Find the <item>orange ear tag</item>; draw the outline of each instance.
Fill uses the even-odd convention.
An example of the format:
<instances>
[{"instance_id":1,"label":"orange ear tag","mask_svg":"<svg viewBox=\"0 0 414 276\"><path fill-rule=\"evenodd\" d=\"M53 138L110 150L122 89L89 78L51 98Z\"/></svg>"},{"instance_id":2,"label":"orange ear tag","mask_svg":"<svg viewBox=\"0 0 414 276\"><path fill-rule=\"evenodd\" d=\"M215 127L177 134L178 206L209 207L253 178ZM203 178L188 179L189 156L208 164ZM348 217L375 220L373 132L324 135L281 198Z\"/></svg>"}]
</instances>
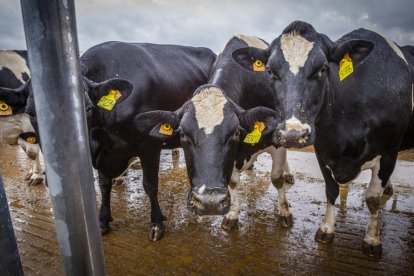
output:
<instances>
[{"instance_id":1,"label":"orange ear tag","mask_svg":"<svg viewBox=\"0 0 414 276\"><path fill-rule=\"evenodd\" d=\"M353 65L352 60L348 53L347 52L341 61L340 60L339 71L339 78L341 82L343 80L351 74L353 73Z\"/></svg>"},{"instance_id":2,"label":"orange ear tag","mask_svg":"<svg viewBox=\"0 0 414 276\"><path fill-rule=\"evenodd\" d=\"M170 124L161 124L159 131L159 133L170 136L173 134L173 129Z\"/></svg>"},{"instance_id":3,"label":"orange ear tag","mask_svg":"<svg viewBox=\"0 0 414 276\"><path fill-rule=\"evenodd\" d=\"M11 106L9 106L6 102L2 101L0 101L0 116L8 116L13 114Z\"/></svg>"},{"instance_id":4,"label":"orange ear tag","mask_svg":"<svg viewBox=\"0 0 414 276\"><path fill-rule=\"evenodd\" d=\"M37 143L36 138L37 137L31 136L27 138L26 141L31 144L36 144Z\"/></svg>"},{"instance_id":5,"label":"orange ear tag","mask_svg":"<svg viewBox=\"0 0 414 276\"><path fill-rule=\"evenodd\" d=\"M262 122L255 122L254 129L253 131L247 134L243 142L246 143L251 144L255 144L259 142L263 131L265 128L265 124Z\"/></svg>"},{"instance_id":6,"label":"orange ear tag","mask_svg":"<svg viewBox=\"0 0 414 276\"><path fill-rule=\"evenodd\" d=\"M122 95L119 90L111 90L113 89L109 90L108 94L104 96L102 96L97 105L100 107L110 111L111 110L112 110L117 101Z\"/></svg>"},{"instance_id":7,"label":"orange ear tag","mask_svg":"<svg viewBox=\"0 0 414 276\"><path fill-rule=\"evenodd\" d=\"M265 71L266 70L265 65L261 60L256 59L254 63L253 64L253 70L257 72Z\"/></svg>"}]
</instances>

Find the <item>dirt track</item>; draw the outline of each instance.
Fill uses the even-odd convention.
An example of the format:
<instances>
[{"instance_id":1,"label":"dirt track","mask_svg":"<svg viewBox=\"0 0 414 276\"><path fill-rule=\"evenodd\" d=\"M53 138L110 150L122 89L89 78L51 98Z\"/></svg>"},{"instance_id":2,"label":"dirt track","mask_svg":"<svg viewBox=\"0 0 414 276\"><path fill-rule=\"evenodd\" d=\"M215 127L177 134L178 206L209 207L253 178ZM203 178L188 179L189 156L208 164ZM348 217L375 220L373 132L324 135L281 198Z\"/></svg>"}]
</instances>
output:
<instances>
[{"instance_id":1,"label":"dirt track","mask_svg":"<svg viewBox=\"0 0 414 276\"><path fill-rule=\"evenodd\" d=\"M255 275L288 273L301 274L373 274L404 275L412 274L414 270L414 172L413 154L404 159L412 161L399 161L392 178L394 186L394 196L384 204L380 216L383 247L383 257L378 260L364 256L360 249L369 213L365 205L364 191L371 172L364 172L350 187L346 202L338 200L336 234L333 244L327 245L316 243L313 238L325 211L324 185L313 152L288 152L288 158L297 182L287 190L287 195L294 217L294 227L286 230L277 221L277 192L269 182L270 157L263 154L256 163L254 171L243 173L240 190L241 211L238 229L227 232L220 228L221 217L197 217L186 210L186 197L189 185L182 155L180 161L173 168L170 151L165 151L162 157L159 200L163 211L167 218L167 232L162 240L154 243L147 240L150 206L141 184L142 178L141 170L129 169L125 184L113 188L113 231L103 238L108 275L171 274L190 274ZM49 198L44 185L27 187L22 179L26 172L27 164L24 156L18 147L1 147L0 166L4 180L22 261L26 275L62 275L62 271Z\"/></svg>"}]
</instances>

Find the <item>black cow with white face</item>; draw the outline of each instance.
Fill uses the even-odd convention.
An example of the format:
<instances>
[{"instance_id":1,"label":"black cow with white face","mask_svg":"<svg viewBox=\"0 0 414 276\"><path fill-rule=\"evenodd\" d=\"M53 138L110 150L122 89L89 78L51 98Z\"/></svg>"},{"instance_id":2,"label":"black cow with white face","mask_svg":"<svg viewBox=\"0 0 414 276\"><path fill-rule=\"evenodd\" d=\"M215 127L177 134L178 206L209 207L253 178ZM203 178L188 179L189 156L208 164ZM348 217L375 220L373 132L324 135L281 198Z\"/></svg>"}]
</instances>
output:
<instances>
[{"instance_id":1,"label":"black cow with white face","mask_svg":"<svg viewBox=\"0 0 414 276\"><path fill-rule=\"evenodd\" d=\"M289 182L293 182L286 161L286 150L282 148L277 149L273 146L272 131L275 127L274 122L276 117L274 93L269 83L269 77L265 70L264 64L254 60L249 63L258 73L247 72L234 63L231 55L234 50L248 46L253 46L265 49L268 45L262 40L252 36L238 35L229 40L221 54L217 58L212 68L209 79L209 85L202 86L196 90L192 99L175 112L155 111L142 114L137 117L137 126L143 133L147 132L153 137L165 141L179 138L184 151L191 187L188 198L188 206L195 213L201 215L226 215L221 226L225 229L229 229L237 225L239 209L237 190L240 172L250 167L260 153L267 152L271 154L273 160L272 173L272 182L279 191L279 214L282 219L282 224L286 226L291 225L292 219L283 186L285 179ZM170 135L160 134L162 127L166 123L171 130ZM259 135L257 140L246 139L247 134L255 131Z\"/></svg>"},{"instance_id":2,"label":"black cow with white face","mask_svg":"<svg viewBox=\"0 0 414 276\"><path fill-rule=\"evenodd\" d=\"M359 29L347 34L334 43L326 36L316 32L312 26L299 21L291 23L266 51L251 48L234 52L234 59L243 65L242 59L259 56L263 58L273 79L273 87L280 95L279 103L282 108L282 122L275 133L275 143L287 147L301 147L314 143L317 158L326 183L327 208L325 217L316 235L317 240L323 242L331 242L334 235L335 214L334 205L339 192L339 186L354 180L362 170L372 169L372 177L365 195L370 217L363 243L363 251L370 256L379 256L382 252L377 215L381 197L393 171L402 139L410 121L413 106L412 83L409 66L400 48L393 42L372 31Z\"/></svg>"},{"instance_id":3,"label":"black cow with white face","mask_svg":"<svg viewBox=\"0 0 414 276\"><path fill-rule=\"evenodd\" d=\"M175 148L179 146L173 142L169 143L164 143L136 130L134 119L138 114L159 109L172 111L178 109L189 99L196 88L207 82L208 74L216 56L211 50L205 48L139 43L107 42L93 47L84 53L80 59L84 80L83 84L94 107L92 111L90 123L90 140L93 165L99 171L99 179L102 197L102 203L99 214L102 232L106 233L110 230L109 223L112 219L110 204L110 196L112 185L112 179L123 173L126 169L131 158L138 156L141 161L143 172L143 186L151 201L151 221L149 238L154 241L160 239L164 232L163 215L157 199L158 187L158 174L161 148Z\"/></svg>"},{"instance_id":4,"label":"black cow with white face","mask_svg":"<svg viewBox=\"0 0 414 276\"><path fill-rule=\"evenodd\" d=\"M28 67L26 51L4 50L0 50L0 142L8 144L19 144L30 160L30 168L29 172L25 177L29 185L34 185L42 183L44 178L43 169L40 163L40 150L36 135L30 121L29 117L25 112L30 86L30 71Z\"/></svg>"}]
</instances>

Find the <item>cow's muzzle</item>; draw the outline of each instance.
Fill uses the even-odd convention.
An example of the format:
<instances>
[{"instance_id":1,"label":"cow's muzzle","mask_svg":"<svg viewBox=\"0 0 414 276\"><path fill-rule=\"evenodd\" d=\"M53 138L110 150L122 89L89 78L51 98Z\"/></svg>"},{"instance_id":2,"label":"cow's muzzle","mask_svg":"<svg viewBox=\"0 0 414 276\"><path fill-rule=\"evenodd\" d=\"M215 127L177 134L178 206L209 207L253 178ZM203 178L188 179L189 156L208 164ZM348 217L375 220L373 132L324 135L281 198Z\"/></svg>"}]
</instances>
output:
<instances>
[{"instance_id":1,"label":"cow's muzzle","mask_svg":"<svg viewBox=\"0 0 414 276\"><path fill-rule=\"evenodd\" d=\"M198 215L223 215L229 212L231 202L229 193L226 188L217 188L219 187L211 188L203 186L201 187L194 188L189 192L188 199L188 206L189 210Z\"/></svg>"},{"instance_id":2,"label":"cow's muzzle","mask_svg":"<svg viewBox=\"0 0 414 276\"><path fill-rule=\"evenodd\" d=\"M280 124L274 133L273 138L273 142L278 146L288 148L300 148L305 147L313 143L311 138L311 134L309 129L294 129L286 130L285 124Z\"/></svg>"}]
</instances>

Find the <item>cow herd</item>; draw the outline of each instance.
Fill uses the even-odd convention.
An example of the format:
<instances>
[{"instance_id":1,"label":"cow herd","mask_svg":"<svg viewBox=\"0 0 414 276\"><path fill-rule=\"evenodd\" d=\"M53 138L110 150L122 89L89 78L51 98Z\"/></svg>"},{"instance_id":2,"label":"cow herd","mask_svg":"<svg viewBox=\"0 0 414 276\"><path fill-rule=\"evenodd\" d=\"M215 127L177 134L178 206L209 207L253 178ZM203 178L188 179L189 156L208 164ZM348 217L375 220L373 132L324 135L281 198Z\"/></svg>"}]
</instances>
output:
<instances>
[{"instance_id":1,"label":"cow herd","mask_svg":"<svg viewBox=\"0 0 414 276\"><path fill-rule=\"evenodd\" d=\"M161 239L165 230L163 213L158 201L158 174L161 149L183 147L190 187L187 202L189 209L198 215L223 215L222 229L231 229L237 225L239 210L237 190L240 172L249 168L261 153L268 152L272 158L271 182L278 191L278 216L283 226L290 227L294 221L283 184L294 182L286 158L286 149L313 145L326 185L327 206L325 215L316 235L316 240L329 244L334 238L335 204L341 185L345 185L357 177L362 170L370 169L373 173L365 195L370 215L362 245L363 253L372 256L381 256L382 250L378 220L378 212L382 193L392 193L391 175L395 166L398 151L414 147L414 46L401 47L371 30L359 29L351 32L334 42L305 22L295 21L286 27L280 36L269 44L259 38L243 35L231 37L218 57L208 48L142 43L108 42L91 47L80 58L82 86L89 131L93 167L98 171L102 201L99 213L102 234L109 232L112 219L110 200L113 179L125 172L132 157L139 157L142 165L144 189L151 202L151 218L149 238L154 241ZM43 171L39 162L39 141L35 134L38 129L26 52L5 50L0 52L0 139L7 144L19 143L33 164L26 178L31 185L43 182Z\"/></svg>"}]
</instances>

